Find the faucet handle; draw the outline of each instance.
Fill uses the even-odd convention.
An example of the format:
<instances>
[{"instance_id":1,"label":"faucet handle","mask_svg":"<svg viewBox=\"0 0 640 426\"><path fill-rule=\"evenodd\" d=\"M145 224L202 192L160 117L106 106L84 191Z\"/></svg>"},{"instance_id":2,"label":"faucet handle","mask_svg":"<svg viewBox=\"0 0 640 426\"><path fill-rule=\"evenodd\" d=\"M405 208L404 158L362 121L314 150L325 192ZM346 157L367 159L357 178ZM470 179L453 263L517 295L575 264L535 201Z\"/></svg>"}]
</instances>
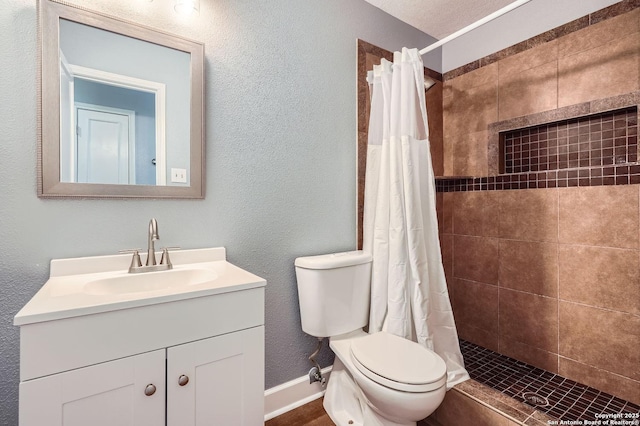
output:
<instances>
[{"instance_id":1,"label":"faucet handle","mask_svg":"<svg viewBox=\"0 0 640 426\"><path fill-rule=\"evenodd\" d=\"M170 260L169 254L169 250L178 250L181 248L178 246L172 246L170 247L163 247L162 250L162 254L160 262L160 266L161 265L165 264L169 266L169 270L170 269L172 268L172 264Z\"/></svg>"},{"instance_id":2,"label":"faucet handle","mask_svg":"<svg viewBox=\"0 0 640 426\"><path fill-rule=\"evenodd\" d=\"M133 253L133 255L131 263L129 270L131 271L132 269L141 267L142 265L141 259L139 255L139 251L142 249L137 248L139 249L131 249L119 250L119 253L123 253L124 254L129 253Z\"/></svg>"}]
</instances>

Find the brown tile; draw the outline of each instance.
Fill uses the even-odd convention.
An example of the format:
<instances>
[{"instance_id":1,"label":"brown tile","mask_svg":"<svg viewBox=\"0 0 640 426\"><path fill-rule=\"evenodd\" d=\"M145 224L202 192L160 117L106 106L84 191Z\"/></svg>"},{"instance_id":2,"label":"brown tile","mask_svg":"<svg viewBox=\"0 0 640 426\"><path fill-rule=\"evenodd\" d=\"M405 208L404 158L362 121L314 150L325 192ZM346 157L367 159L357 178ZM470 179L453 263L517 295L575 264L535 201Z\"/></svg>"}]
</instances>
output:
<instances>
[{"instance_id":1,"label":"brown tile","mask_svg":"<svg viewBox=\"0 0 640 426\"><path fill-rule=\"evenodd\" d=\"M460 93L476 87L496 82L498 78L498 64L496 63L473 70L453 79L446 81L445 87L444 96L456 95Z\"/></svg>"},{"instance_id":2,"label":"brown tile","mask_svg":"<svg viewBox=\"0 0 640 426\"><path fill-rule=\"evenodd\" d=\"M464 394L480 400L482 400L483 396L486 392L489 387L473 379L469 379L454 386L454 388Z\"/></svg>"},{"instance_id":3,"label":"brown tile","mask_svg":"<svg viewBox=\"0 0 640 426\"><path fill-rule=\"evenodd\" d=\"M517 341L505 338L500 338L500 353L510 357L534 366L554 373L558 373L558 354L550 352L537 348L528 345Z\"/></svg>"},{"instance_id":4,"label":"brown tile","mask_svg":"<svg viewBox=\"0 0 640 426\"><path fill-rule=\"evenodd\" d=\"M443 232L441 230L443 219L443 193L441 192L437 192L435 197L436 199L436 212L438 223L439 232Z\"/></svg>"},{"instance_id":5,"label":"brown tile","mask_svg":"<svg viewBox=\"0 0 640 426\"><path fill-rule=\"evenodd\" d=\"M557 64L555 60L533 68L531 68L517 72L501 74L498 97L499 120L504 120L512 118L555 109L557 108Z\"/></svg>"},{"instance_id":6,"label":"brown tile","mask_svg":"<svg viewBox=\"0 0 640 426\"><path fill-rule=\"evenodd\" d=\"M450 109L453 116L453 120L445 121L445 141L447 133L447 126L453 123L458 135L467 135L471 133L487 130L489 124L498 120L497 93L497 80L486 84L468 89L464 91L455 91L453 96L454 102Z\"/></svg>"},{"instance_id":7,"label":"brown tile","mask_svg":"<svg viewBox=\"0 0 640 426\"><path fill-rule=\"evenodd\" d=\"M500 150L499 141L500 139L498 131L489 130L488 141L487 157L488 167L488 176L497 176L500 172Z\"/></svg>"},{"instance_id":8,"label":"brown tile","mask_svg":"<svg viewBox=\"0 0 640 426\"><path fill-rule=\"evenodd\" d=\"M640 262L637 250L568 245L561 245L559 249L559 297L565 300L582 303L593 306L621 311L640 316Z\"/></svg>"},{"instance_id":9,"label":"brown tile","mask_svg":"<svg viewBox=\"0 0 640 426\"><path fill-rule=\"evenodd\" d=\"M556 27L555 32L558 39L564 36L572 33L581 29L588 27L590 23L590 18L588 15L576 19L560 26L561 27Z\"/></svg>"},{"instance_id":10,"label":"brown tile","mask_svg":"<svg viewBox=\"0 0 640 426\"><path fill-rule=\"evenodd\" d=\"M504 191L500 198L500 237L505 238L530 241L546 241L553 242L557 241L558 217L557 189L532 189L530 190Z\"/></svg>"},{"instance_id":11,"label":"brown tile","mask_svg":"<svg viewBox=\"0 0 640 426\"><path fill-rule=\"evenodd\" d=\"M440 236L441 256L442 254L443 265L448 286L451 290L451 287L449 281L453 279L453 234L441 234Z\"/></svg>"},{"instance_id":12,"label":"brown tile","mask_svg":"<svg viewBox=\"0 0 640 426\"><path fill-rule=\"evenodd\" d=\"M499 86L498 90L499 120L505 120L511 118L557 108L557 65L558 49L556 41L551 41L499 61Z\"/></svg>"},{"instance_id":13,"label":"brown tile","mask_svg":"<svg viewBox=\"0 0 640 426\"><path fill-rule=\"evenodd\" d=\"M500 61L504 59L517 54L530 48L527 41L525 41L515 44L484 57L480 59L481 66L486 66Z\"/></svg>"},{"instance_id":14,"label":"brown tile","mask_svg":"<svg viewBox=\"0 0 640 426\"><path fill-rule=\"evenodd\" d=\"M640 31L622 38L617 39L605 45L559 59L558 64L558 106L565 106L602 98L610 97L634 91L640 89L640 68L638 64L640 53Z\"/></svg>"},{"instance_id":15,"label":"brown tile","mask_svg":"<svg viewBox=\"0 0 640 426\"><path fill-rule=\"evenodd\" d=\"M637 186L631 185L587 187L564 189L560 190L559 203L559 242L570 244L583 244L634 249L639 247L639 214L638 210L639 198Z\"/></svg>"},{"instance_id":16,"label":"brown tile","mask_svg":"<svg viewBox=\"0 0 640 426\"><path fill-rule=\"evenodd\" d=\"M640 104L640 91L637 91L612 97L595 100L589 102L590 112L593 113L603 112L630 106Z\"/></svg>"},{"instance_id":17,"label":"brown tile","mask_svg":"<svg viewBox=\"0 0 640 426\"><path fill-rule=\"evenodd\" d=\"M517 67L521 69L534 68L551 61L555 61L558 57L558 36L556 30L551 30L540 34L527 40L527 48L530 52L527 56L521 55L519 60L513 62L528 62L529 66L525 68L522 64L516 64ZM513 59L514 54L510 59Z\"/></svg>"},{"instance_id":18,"label":"brown tile","mask_svg":"<svg viewBox=\"0 0 640 426\"><path fill-rule=\"evenodd\" d=\"M564 357L560 357L559 362L559 374L567 378L592 387L636 404L640 404L640 381L633 380L626 377L587 365Z\"/></svg>"},{"instance_id":19,"label":"brown tile","mask_svg":"<svg viewBox=\"0 0 640 426\"><path fill-rule=\"evenodd\" d=\"M455 78L472 71L480 68L480 60L477 60L470 63L464 65L453 70L446 72L443 76L444 81L448 81Z\"/></svg>"},{"instance_id":20,"label":"brown tile","mask_svg":"<svg viewBox=\"0 0 640 426\"><path fill-rule=\"evenodd\" d=\"M533 114L527 116L514 118L494 123L490 125L490 131L497 132L533 126L578 117L590 114L590 102L584 102L584 103L563 107L556 109Z\"/></svg>"},{"instance_id":21,"label":"brown tile","mask_svg":"<svg viewBox=\"0 0 640 426\"><path fill-rule=\"evenodd\" d=\"M444 174L443 153L444 146L443 139L443 90L441 81L436 83L426 94L426 101L428 114L429 140L432 160L432 164L435 176L441 176Z\"/></svg>"},{"instance_id":22,"label":"brown tile","mask_svg":"<svg viewBox=\"0 0 640 426\"><path fill-rule=\"evenodd\" d=\"M464 279L491 284L498 284L498 240L494 238L460 236L455 234L454 239L454 277Z\"/></svg>"},{"instance_id":23,"label":"brown tile","mask_svg":"<svg viewBox=\"0 0 640 426\"><path fill-rule=\"evenodd\" d=\"M491 236L496 235L495 229L497 226L496 216L498 213L498 207L490 201L495 197L495 192L491 193L486 191L468 191L458 193L454 199L453 225L454 233L460 235L485 236Z\"/></svg>"},{"instance_id":24,"label":"brown tile","mask_svg":"<svg viewBox=\"0 0 640 426\"><path fill-rule=\"evenodd\" d=\"M488 386L471 379L462 384L469 384L465 388L456 386L461 392L479 400L484 403L490 405L509 417L522 421L531 415L535 410L531 407L507 395Z\"/></svg>"},{"instance_id":25,"label":"brown tile","mask_svg":"<svg viewBox=\"0 0 640 426\"><path fill-rule=\"evenodd\" d=\"M488 175L488 133L486 129L481 131L473 132L454 139L453 146L453 174L457 176L471 176L482 177Z\"/></svg>"},{"instance_id":26,"label":"brown tile","mask_svg":"<svg viewBox=\"0 0 640 426\"><path fill-rule=\"evenodd\" d=\"M487 426L508 426L508 420L501 415L485 406L453 389L447 393L443 402L438 409L436 414L438 422L443 426L458 426L462 425Z\"/></svg>"},{"instance_id":27,"label":"brown tile","mask_svg":"<svg viewBox=\"0 0 640 426\"><path fill-rule=\"evenodd\" d=\"M500 223L499 221L500 209L500 199L504 193L503 191L486 191L486 204L484 212L485 216L483 222L483 236L499 237L500 231L499 227Z\"/></svg>"},{"instance_id":28,"label":"brown tile","mask_svg":"<svg viewBox=\"0 0 640 426\"><path fill-rule=\"evenodd\" d=\"M442 204L442 216L443 218L439 229L441 233L453 233L453 213L454 209L455 197L459 196L461 193L447 192L443 193Z\"/></svg>"},{"instance_id":29,"label":"brown tile","mask_svg":"<svg viewBox=\"0 0 640 426\"><path fill-rule=\"evenodd\" d=\"M445 141L443 147L443 170L444 176L454 176L453 166L454 156L453 145L458 137L462 137L456 126L456 122L454 112L454 96L443 97L443 140Z\"/></svg>"},{"instance_id":30,"label":"brown tile","mask_svg":"<svg viewBox=\"0 0 640 426\"><path fill-rule=\"evenodd\" d=\"M557 299L550 298L501 288L499 292L499 313L500 339L518 342L553 353L557 353L558 337L558 322Z\"/></svg>"},{"instance_id":31,"label":"brown tile","mask_svg":"<svg viewBox=\"0 0 640 426\"><path fill-rule=\"evenodd\" d=\"M500 240L499 255L499 285L503 287L557 298L558 278L557 244L508 240Z\"/></svg>"},{"instance_id":32,"label":"brown tile","mask_svg":"<svg viewBox=\"0 0 640 426\"><path fill-rule=\"evenodd\" d=\"M457 327L467 329L471 326L478 328L497 334L498 332L498 287L492 285L458 279L455 279L454 290L454 304L455 308L454 313Z\"/></svg>"},{"instance_id":33,"label":"brown tile","mask_svg":"<svg viewBox=\"0 0 640 426\"><path fill-rule=\"evenodd\" d=\"M532 417L529 417L524 423L525 426L548 426L550 423L544 421L540 421ZM557 419L552 419L555 420Z\"/></svg>"},{"instance_id":34,"label":"brown tile","mask_svg":"<svg viewBox=\"0 0 640 426\"><path fill-rule=\"evenodd\" d=\"M465 323L462 327L458 327L456 323L459 338L491 350L497 352L499 351L499 336L497 333L476 327ZM454 317L455 315L455 307L454 309Z\"/></svg>"},{"instance_id":35,"label":"brown tile","mask_svg":"<svg viewBox=\"0 0 640 426\"><path fill-rule=\"evenodd\" d=\"M454 79L453 79L442 82L442 86L443 106L444 107L444 103L445 98L452 98L453 96L453 85ZM443 113L444 112L444 108L443 107Z\"/></svg>"},{"instance_id":36,"label":"brown tile","mask_svg":"<svg viewBox=\"0 0 640 426\"><path fill-rule=\"evenodd\" d=\"M632 11L640 6L639 0L624 0L607 7L594 12L589 15L591 24L595 24L600 22ZM640 27L640 17L638 21L639 22L638 26Z\"/></svg>"},{"instance_id":37,"label":"brown tile","mask_svg":"<svg viewBox=\"0 0 640 426\"><path fill-rule=\"evenodd\" d=\"M555 418L539 411L535 410L528 419L525 423L525 425L530 426L546 426L550 425L552 421L556 423L558 419Z\"/></svg>"},{"instance_id":38,"label":"brown tile","mask_svg":"<svg viewBox=\"0 0 640 426\"><path fill-rule=\"evenodd\" d=\"M559 333L559 354L563 356L600 369L626 376L635 380L640 380L640 350L640 317L629 314L601 309L568 302L560 301L559 306L559 316L560 320Z\"/></svg>"},{"instance_id":39,"label":"brown tile","mask_svg":"<svg viewBox=\"0 0 640 426\"><path fill-rule=\"evenodd\" d=\"M640 20L640 9L636 9L630 12L571 33L558 39L558 54L560 58L596 48L612 42L633 33L640 31L640 27L638 23Z\"/></svg>"},{"instance_id":40,"label":"brown tile","mask_svg":"<svg viewBox=\"0 0 640 426\"><path fill-rule=\"evenodd\" d=\"M455 197L453 212L453 232L459 235L467 235L482 236L482 224L484 217L484 210L486 203L485 191L469 191L461 193Z\"/></svg>"},{"instance_id":41,"label":"brown tile","mask_svg":"<svg viewBox=\"0 0 640 426\"><path fill-rule=\"evenodd\" d=\"M483 404L490 407L495 411L508 418L509 422L515 420L519 422L522 422L528 418L532 410L512 398L505 395L487 386L479 384L483 387L482 391L478 391L477 388L470 388L471 392L468 392L461 387L455 387L455 389L460 391L461 393L469 396L474 399L478 400Z\"/></svg>"}]
</instances>

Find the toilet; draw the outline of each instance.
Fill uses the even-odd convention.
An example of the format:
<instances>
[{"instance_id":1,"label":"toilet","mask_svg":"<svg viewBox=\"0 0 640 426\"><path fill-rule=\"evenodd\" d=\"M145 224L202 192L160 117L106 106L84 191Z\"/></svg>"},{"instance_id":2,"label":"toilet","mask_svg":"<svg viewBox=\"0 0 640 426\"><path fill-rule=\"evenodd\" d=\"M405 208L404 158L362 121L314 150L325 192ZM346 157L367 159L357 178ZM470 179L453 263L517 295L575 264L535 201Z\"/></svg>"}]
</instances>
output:
<instances>
[{"instance_id":1,"label":"toilet","mask_svg":"<svg viewBox=\"0 0 640 426\"><path fill-rule=\"evenodd\" d=\"M445 397L447 374L445 362L434 352L416 343L383 331L369 334L362 329L368 324L370 297L371 255L362 251L346 252L296 258L295 263L302 327L303 331L318 338L330 337L330 346L336 356L324 399L324 407L333 422L340 426L415 426L416 422L430 415L440 404Z\"/></svg>"}]
</instances>

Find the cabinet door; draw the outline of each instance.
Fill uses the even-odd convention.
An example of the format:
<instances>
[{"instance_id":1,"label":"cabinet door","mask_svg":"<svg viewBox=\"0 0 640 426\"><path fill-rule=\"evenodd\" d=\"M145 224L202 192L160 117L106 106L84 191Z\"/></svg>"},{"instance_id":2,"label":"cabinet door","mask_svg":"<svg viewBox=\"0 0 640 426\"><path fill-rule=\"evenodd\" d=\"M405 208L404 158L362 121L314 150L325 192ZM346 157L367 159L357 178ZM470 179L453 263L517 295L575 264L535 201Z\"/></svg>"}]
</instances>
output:
<instances>
[{"instance_id":1,"label":"cabinet door","mask_svg":"<svg viewBox=\"0 0 640 426\"><path fill-rule=\"evenodd\" d=\"M245 330L169 348L167 354L167 426L255 426L264 424L264 326Z\"/></svg>"},{"instance_id":2,"label":"cabinet door","mask_svg":"<svg viewBox=\"0 0 640 426\"><path fill-rule=\"evenodd\" d=\"M20 426L135 426L163 426L165 422L165 349L82 368L20 383ZM155 386L155 392L147 397L145 392L149 384ZM151 393L151 386L146 393Z\"/></svg>"}]
</instances>

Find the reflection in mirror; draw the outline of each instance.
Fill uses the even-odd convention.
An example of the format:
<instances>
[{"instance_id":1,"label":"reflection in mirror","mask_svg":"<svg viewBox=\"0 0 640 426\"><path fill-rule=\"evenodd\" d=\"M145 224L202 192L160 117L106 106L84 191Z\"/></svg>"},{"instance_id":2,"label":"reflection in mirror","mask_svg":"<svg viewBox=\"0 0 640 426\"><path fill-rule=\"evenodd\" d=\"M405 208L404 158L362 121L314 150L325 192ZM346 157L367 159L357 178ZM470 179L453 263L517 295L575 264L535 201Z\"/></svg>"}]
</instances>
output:
<instances>
[{"instance_id":1,"label":"reflection in mirror","mask_svg":"<svg viewBox=\"0 0 640 426\"><path fill-rule=\"evenodd\" d=\"M55 0L41 0L42 106L42 129L39 168L42 178L39 187L39 196L99 196L202 198L203 194L203 140L202 109L203 45L60 3ZM56 101L55 112L43 107Z\"/></svg>"},{"instance_id":2,"label":"reflection in mirror","mask_svg":"<svg viewBox=\"0 0 640 426\"><path fill-rule=\"evenodd\" d=\"M75 77L73 81L73 103L67 106L61 100L61 112L68 111L70 126L61 126L61 154L60 158L61 170L61 181L68 182L120 184L143 184L147 185L164 184L166 180L166 174L162 167L157 167L158 157L164 161L165 151L156 136L156 123L155 94L138 90L119 87L96 81Z\"/></svg>"}]
</instances>

